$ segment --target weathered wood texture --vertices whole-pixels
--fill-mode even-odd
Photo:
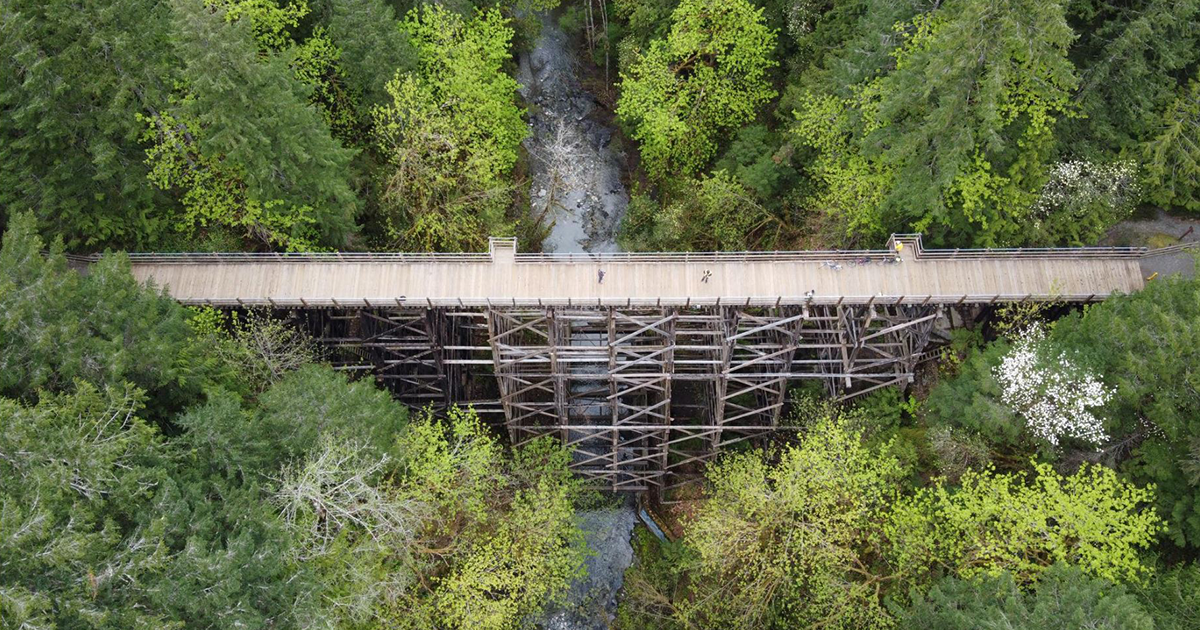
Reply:
[[[360,255],[277,256],[133,255],[133,272],[139,279],[154,282],[182,302],[223,305],[262,304],[299,306],[492,305],[523,306],[560,305],[615,305],[770,304],[864,303],[870,300],[947,303],[1029,299],[1083,300],[1141,289],[1140,250],[1099,248],[989,251],[922,250],[917,239],[896,239],[910,244],[897,255],[893,251],[565,256],[515,254],[505,248],[494,248],[492,254],[403,257]]]
[[[664,490],[692,477],[721,450],[741,441],[763,439],[779,427],[789,383],[802,379],[819,379],[836,399],[911,382],[917,365],[940,343],[950,305],[1017,300],[1089,301],[1141,289],[1140,250],[1110,249],[979,251],[925,251],[915,236],[897,236],[885,251],[567,256],[517,254],[512,240],[496,240],[489,255],[132,255],[134,275],[164,287],[179,301],[227,306],[263,305],[288,310],[324,345],[335,368],[372,375],[413,407],[474,403],[484,413],[503,413],[510,440],[517,445],[550,435],[574,451],[573,468],[596,484],[623,491]],[[494,383],[482,399],[477,393],[480,381]]]

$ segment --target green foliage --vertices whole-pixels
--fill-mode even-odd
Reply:
[[[612,4],[615,14],[623,20],[631,36],[630,41],[640,47],[648,46],[653,39],[666,39],[671,27],[671,17],[679,3],[677,0],[614,0]]]
[[[405,30],[401,29],[392,7],[382,0],[330,0],[329,35],[333,42],[342,52],[340,60],[348,82],[356,92],[362,95],[364,105],[370,106],[387,103],[388,95],[384,87],[396,74],[412,71],[416,66],[416,53]]]
[[[170,557],[163,541],[164,515],[146,519],[141,514],[152,511],[155,489],[164,479],[160,468],[161,446],[153,429],[137,416],[144,399],[132,385],[103,390],[81,381],[73,394],[45,395],[36,406],[28,407],[0,397],[0,477],[5,480],[0,493],[0,582],[5,593],[0,609],[4,614],[42,622],[49,627],[134,628],[183,627],[138,604],[143,598],[137,583],[165,569]]]
[[[1200,135],[1200,78],[1193,78],[1164,113],[1156,128],[1154,137],[1143,145],[1143,153],[1146,163],[1148,195],[1151,200],[1165,206],[1179,206],[1194,211],[1200,211],[1200,144],[1196,143]]]
[[[445,424],[425,416],[401,438],[399,449],[404,455],[398,486],[402,495],[432,511],[417,533],[417,570],[421,584],[395,603],[390,621],[402,628],[514,628],[563,593],[569,581],[582,572],[585,552],[581,531],[574,522],[572,502],[579,491],[579,483],[567,469],[571,455],[548,440],[539,440],[515,452],[511,460],[504,459],[501,448],[472,411],[452,410]]]
[[[137,586],[153,609],[162,611],[165,617],[178,620],[181,627],[299,627],[319,624],[326,616],[323,604],[318,598],[322,589],[309,568],[288,563],[295,543],[280,521],[276,507],[270,502],[262,476],[276,476],[275,471],[257,471],[247,479],[210,472],[205,464],[206,452],[171,444],[178,466],[167,469],[171,476],[165,480],[153,506],[148,506],[141,516],[164,520],[168,525],[164,534],[171,553],[164,571]]]
[[[1065,153],[1081,158],[1106,161],[1136,153],[1139,143],[1152,139],[1160,115],[1167,109],[1177,91],[1179,73],[1197,60],[1200,50],[1194,26],[1200,16],[1200,3],[1193,0],[1142,0],[1127,3],[1087,0],[1077,0],[1067,4],[1068,17],[1078,37],[1071,47],[1070,57],[1079,70],[1081,81],[1075,96],[1083,116],[1060,120],[1057,133]]]
[[[773,237],[772,230],[778,224],[754,197],[725,171],[718,171],[712,175],[693,180],[685,180],[672,189],[669,201],[661,208],[648,198],[636,193],[623,222],[619,237],[624,249],[654,251],[742,251],[753,248],[758,242]]]
[[[335,46],[322,27],[317,27],[311,37],[292,49],[291,66],[297,79],[304,84],[312,86],[313,90],[310,100],[320,108],[324,120],[335,137],[344,141],[357,141],[362,134],[361,96],[356,88],[346,84],[342,76],[342,50]]]
[[[942,481],[898,501],[886,530],[892,543],[891,555],[897,564],[915,569],[940,567],[962,578],[1008,571],[1021,583],[1035,580],[1054,562],[1066,562],[1079,566],[1086,574],[1115,581],[1141,581],[1151,572],[1139,559],[1139,550],[1148,547],[1162,528],[1162,522],[1153,509],[1154,487],[1140,488],[1119,479],[1112,469],[1090,465],[1065,478],[1046,464],[1036,464],[1036,476],[1027,483],[1024,473],[1006,475],[972,471],[963,474],[958,488],[948,488]]]
[[[223,370],[227,370],[232,376],[224,381],[235,384],[237,393],[244,395],[259,393],[278,381],[286,374],[318,359],[318,352],[315,342],[307,333],[283,319],[274,317],[267,311],[251,310],[242,315],[235,311],[228,313],[209,307],[193,308],[189,324],[206,349],[206,353],[214,358]]]
[[[235,228],[242,236],[271,245],[282,245],[295,250],[309,249],[315,244],[311,234],[316,221],[308,205],[296,208],[276,199],[263,202],[250,197],[243,170],[220,159],[200,153],[194,139],[202,132],[196,119],[190,118],[181,122],[168,112],[154,118],[140,117],[148,124],[142,140],[149,144],[146,163],[152,166],[148,179],[161,190],[179,190],[184,211],[175,226],[176,230],[192,236],[199,229],[214,227]]]
[[[1119,585],[1114,585],[1106,580],[1090,577],[1077,568],[1057,563],[1047,570],[1032,591],[1024,591],[1008,572],[967,581],[950,577],[937,582],[927,595],[916,594],[915,602],[902,616],[900,627],[916,630],[956,630],[962,628],[976,628],[982,630],[1035,630],[1045,628],[1111,630],[1149,630],[1159,627],[1134,596]]]
[[[129,381],[150,394],[158,414],[193,399],[206,375],[197,372],[190,360],[201,351],[191,339],[182,307],[163,295],[142,288],[130,273],[128,260],[122,255],[106,255],[83,276],[68,267],[60,242],[51,244],[49,254],[43,257],[44,242],[36,235],[33,216],[25,214],[15,216],[0,248],[0,363],[0,395],[33,399],[39,390],[54,391],[70,390],[77,379],[102,386],[120,387]]]
[[[880,434],[888,435],[894,433],[902,424],[905,412],[911,409],[899,389],[890,387],[877,390],[855,400],[854,407],[860,417],[865,419],[861,428],[869,437]]]
[[[1038,463],[1033,477],[963,467],[959,484],[951,488],[941,479],[910,494],[902,489],[910,479],[893,440],[873,448],[859,427],[872,424],[875,418],[864,414],[871,406],[842,414],[812,403],[797,407],[797,419],[805,429],[798,442],[769,457],[754,451],[728,455],[707,469],[710,492],[687,511],[682,550],[647,545],[638,552],[641,565],[631,568],[623,617],[636,627],[656,621],[675,627],[811,627],[886,628],[895,626],[893,615],[911,598],[924,616],[936,615],[946,600],[937,588],[957,588],[958,581],[941,582],[925,602],[926,590],[944,575],[965,579],[999,577],[1022,586],[1065,579],[1072,596],[1061,598],[1066,609],[1094,610],[1087,597],[1102,584],[1049,567],[1064,562],[1089,576],[1103,580],[1142,582],[1152,573],[1139,555],[1164,528],[1153,508],[1154,490],[1120,480],[1112,469],[1089,465],[1067,478]],[[960,594],[964,606],[991,606],[988,598]],[[1097,606],[1102,614],[1116,603],[1127,609],[1133,599],[1116,595],[1116,602]],[[671,552],[675,566],[662,567],[659,552]]]
[[[742,186],[753,192],[762,203],[772,207],[778,207],[781,196],[794,181],[796,172],[790,167],[790,146],[780,147],[780,139],[763,124],[752,124],[740,129],[730,143],[725,153],[714,165],[715,170],[725,170],[734,175]]]
[[[182,308],[135,281],[122,258],[107,257],[82,276],[67,268],[59,243],[44,258],[31,215],[18,215],[0,251],[5,376],[3,393],[29,402],[0,397],[0,562],[0,615],[32,627],[126,628],[313,627],[515,628],[561,594],[582,569],[586,551],[573,514],[581,483],[569,472],[570,455],[551,441],[537,441],[509,454],[473,412],[454,410],[444,423],[427,414],[410,427],[406,409],[368,381],[351,382],[328,366],[313,365],[312,342],[277,319],[253,312],[236,316],[201,308],[187,318]],[[142,420],[144,405],[162,405],[151,411],[164,431]],[[157,388],[151,399],[129,380]],[[205,400],[174,416],[178,404],[200,400]],[[36,334],[61,334],[53,345]]]
[[[386,233],[392,242],[416,251],[462,251],[482,248],[488,236],[510,232],[505,217],[512,189],[505,177],[516,163],[518,148],[527,131],[520,110],[514,102],[517,83],[503,72],[512,33],[497,10],[479,11],[471,20],[434,5],[411,11],[403,24],[417,51],[418,71],[400,74],[386,86],[391,102],[375,109],[376,145],[389,162],[383,198]]]
[[[1137,588],[1135,592],[1145,608],[1155,620],[1155,625],[1158,630],[1186,630],[1200,626],[1200,566],[1193,562],[1179,564],[1168,569],[1161,567],[1155,578]]]
[[[858,90],[854,96],[845,98],[824,94],[806,94],[799,100],[800,108],[795,113],[797,122],[792,130],[801,142],[818,151],[811,165],[813,175],[823,188],[811,201],[816,209],[835,218],[848,234],[859,235],[868,239],[879,239],[897,220],[885,212],[883,204],[886,196],[896,183],[895,168],[881,161],[868,158],[859,151],[855,143],[856,125],[861,125],[863,133],[873,131],[878,125],[877,114],[871,104],[872,90]]]
[[[1158,487],[1159,510],[1167,522],[1172,539],[1178,545],[1196,546],[1200,539],[1200,497],[1194,477],[1186,470],[1191,450],[1200,440],[1200,355],[1200,279],[1171,278],[1153,281],[1137,294],[1117,297],[1088,308],[1084,313],[1058,321],[1049,339],[1073,354],[1080,363],[1091,368],[1115,388],[1114,398],[1104,408],[1113,442],[1112,453],[1125,459],[1122,468],[1141,483],[1153,483]]]
[[[383,527],[404,524],[409,511],[392,494],[379,469],[395,455],[395,436],[405,428],[407,411],[369,383],[349,383],[343,375],[323,366],[309,366],[292,372],[258,397],[258,404],[246,409],[235,396],[216,396],[177,419],[185,432],[171,443],[185,454],[169,509],[183,516],[173,534],[186,544],[172,565],[170,584],[188,597],[167,600],[185,618],[215,622],[226,611],[240,611],[233,617],[251,625],[335,624],[362,619],[379,606],[377,598],[404,586],[406,547],[380,547],[405,541],[403,533]],[[344,526],[347,519],[360,523],[368,532]],[[314,512],[323,510],[326,517],[313,521]]]
[[[957,484],[963,474],[972,469],[981,469],[991,463],[993,457],[988,443],[977,434],[940,424],[929,430],[927,436],[937,472],[950,482]]]
[[[1015,411],[1000,400],[1001,388],[994,375],[994,370],[1013,346],[1002,338],[982,349],[970,349],[954,377],[939,381],[927,398],[925,408],[927,421],[932,425],[967,429],[969,434],[978,434],[995,448],[1016,450],[1018,454],[1031,454],[1037,448],[1024,429],[1024,423]]]
[[[145,183],[148,170],[138,138],[142,124],[134,118],[134,111],[147,114],[164,102],[175,74],[169,39],[171,10],[168,4],[151,0],[118,0],[95,5],[55,0],[6,0],[0,7],[0,227],[21,212],[34,213],[40,233],[61,236],[69,248],[101,248],[105,246],[154,247],[170,230],[169,199]]]
[[[391,463],[390,457],[360,448],[360,443],[327,433],[303,462],[285,467],[275,501],[281,508],[287,528],[297,542],[290,554],[292,561],[311,565],[321,586],[320,597],[341,625],[367,623],[381,606],[402,596],[412,585],[412,549],[413,537],[423,515],[423,506],[395,492],[381,480]]]
[[[301,19],[308,15],[310,10],[306,0],[288,0],[287,4],[282,6],[274,0],[204,0],[205,6],[222,11],[226,21],[232,23],[241,19],[248,21],[255,40],[263,50],[281,50],[294,43],[290,31],[298,27]]]
[[[347,380],[346,376],[326,366],[310,365],[290,373],[276,385],[262,394],[259,399],[260,414],[255,423],[255,430],[270,438],[270,447],[273,452],[269,463],[260,468],[274,469],[288,459],[315,448],[321,434],[331,434],[355,441],[361,450],[383,454],[390,451],[395,435],[408,419],[404,408],[392,401],[388,393],[377,388],[370,382]]]
[[[776,64],[770,57],[776,35],[764,26],[761,11],[745,0],[685,0],[673,11],[671,32],[665,39],[654,40],[622,76],[617,114],[632,130],[631,135],[640,142],[641,153],[651,177],[661,180],[677,175],[692,175],[709,163],[716,153],[720,134],[753,119],[759,107],[776,93],[769,85],[767,73]]]
[[[1112,461],[1139,483],[1153,483],[1157,488],[1158,510],[1164,517],[1172,540],[1179,546],[1193,545],[1200,536],[1200,498],[1189,463],[1195,458],[1194,447],[1200,434],[1200,403],[1198,378],[1200,315],[1198,293],[1200,282],[1170,277],[1149,283],[1145,289],[1131,296],[1118,296],[1056,322],[1045,342],[1048,352],[1066,354],[1077,366],[1098,375],[1113,392],[1113,398],[1099,410],[1112,441],[1099,453],[1087,456]],[[926,421],[932,425],[962,428],[987,440],[1000,464],[1016,465],[1037,449],[1016,413],[1000,400],[1001,390],[992,371],[1011,347],[1006,341],[998,341],[970,354],[955,377],[942,380],[928,396]]]
[[[692,581],[699,594],[683,605],[679,616],[703,627],[804,627],[813,625],[853,628],[888,626],[890,618],[877,599],[879,579],[869,571],[880,542],[877,535],[903,471],[895,459],[862,446],[860,434],[847,428],[844,417],[833,415],[817,421],[798,446],[787,447],[775,466],[768,465],[758,452],[728,456],[709,469],[707,476],[713,491],[688,524],[684,540],[698,555],[698,567]]]
[[[1039,188],[1053,145],[1053,123],[1069,111],[1068,98],[1077,81],[1065,53],[1073,37],[1059,4],[1017,1],[996,3],[950,2],[928,16],[916,19],[904,47],[896,52],[896,70],[880,79],[878,108],[880,127],[864,137],[864,148],[895,167],[904,187],[893,191],[884,202],[902,214],[919,207],[923,215],[913,218],[913,228],[947,240],[980,245],[998,245],[1022,241],[1018,211],[1032,204],[1031,193]]]
[[[197,463],[220,477],[236,477],[261,482],[287,464],[296,460],[316,448],[322,435],[331,435],[357,443],[362,451],[377,457],[391,451],[395,435],[407,424],[407,412],[385,393],[364,382],[350,382],[341,374],[325,366],[309,365],[289,373],[259,396],[255,407],[245,409],[237,396],[214,395],[205,403],[191,408],[175,421],[186,433],[178,440],[203,457]]]
[[[152,179],[159,187],[178,190],[188,211],[181,227],[185,230],[210,223],[243,229],[256,239],[297,249],[311,248],[314,244],[340,245],[351,229],[357,201],[348,181],[348,164],[353,153],[334,140],[319,111],[308,103],[310,92],[295,76],[285,57],[278,55],[257,56],[247,21],[227,23],[194,0],[174,1],[175,48],[184,65],[180,77],[185,90],[169,117],[152,116],[149,161],[154,167]]]
[[[801,111],[798,133],[822,154],[816,171],[828,187],[818,205],[842,218],[849,230],[875,236],[905,225],[939,242],[990,247],[1027,241],[1022,220],[1044,180],[1054,149],[1053,123],[1072,112],[1068,98],[1077,81],[1066,52],[1073,37],[1060,4],[1017,0],[991,3],[963,0],[946,3],[895,27],[905,43],[893,51],[894,70],[858,84],[849,97],[820,91],[809,97]]]
[[[675,618],[675,608],[672,603],[685,597],[687,569],[695,563],[694,552],[681,541],[661,541],[645,528],[639,527],[634,530],[632,544],[635,559],[624,575],[623,587],[624,595],[619,601],[615,627],[625,630],[653,630],[673,629],[685,627]]]

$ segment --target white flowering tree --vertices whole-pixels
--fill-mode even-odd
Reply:
[[[1040,191],[1031,209],[1034,228],[1043,233],[1041,239],[1051,242],[1073,245],[1085,245],[1093,243],[1107,228],[1130,215],[1141,194],[1138,182],[1138,165],[1132,161],[1121,161],[1110,163],[1095,163],[1084,160],[1070,160],[1057,163],[1050,171],[1048,180]]]
[[[1108,402],[1114,394],[1097,377],[1074,363],[1064,352],[1047,358],[1038,352],[1038,346],[1045,338],[1044,328],[1039,324],[1033,324],[1018,335],[1014,347],[992,371],[1002,390],[1002,401],[1025,419],[1030,433],[1056,447],[1063,437],[1078,439],[1098,447],[1109,439],[1101,420],[1093,411]]]

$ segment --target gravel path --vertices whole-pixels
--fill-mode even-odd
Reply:
[[[1193,218],[1171,215],[1159,209],[1152,218],[1126,220],[1110,229],[1100,244],[1116,246],[1145,246],[1153,248],[1163,247],[1179,243],[1200,243],[1200,216]],[[1157,274],[1162,277],[1178,273],[1190,277],[1195,274],[1196,268],[1193,255],[1186,252],[1174,252],[1166,255],[1154,256],[1143,259],[1141,264],[1143,275],[1148,278]],[[1200,252],[1198,245],[1192,252]]]

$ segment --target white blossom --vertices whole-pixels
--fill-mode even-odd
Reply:
[[[1041,325],[1034,324],[1019,335],[1013,348],[992,372],[1002,388],[1002,401],[1025,418],[1028,429],[1036,436],[1057,447],[1062,437],[1076,438],[1098,446],[1109,439],[1103,428],[1101,419],[1096,416],[1092,410],[1106,404],[1114,393],[1092,374],[1075,364],[1063,352],[1052,358],[1040,357],[1036,346],[1046,337]]]
[[[794,0],[784,10],[788,33],[798,41],[813,31],[814,24],[820,16],[824,2],[815,2],[811,0]]]
[[[1086,213],[1088,208],[1099,205],[1111,208],[1118,217],[1129,214],[1140,193],[1137,181],[1138,164],[1133,161],[1121,161],[1105,164],[1098,164],[1083,160],[1071,160],[1058,163],[1051,169],[1049,180],[1043,187],[1033,206],[1032,218],[1038,224],[1053,213],[1075,215]]]

